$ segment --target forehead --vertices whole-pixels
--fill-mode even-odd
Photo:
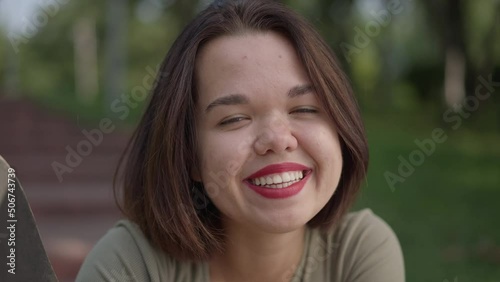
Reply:
[[[222,88],[244,86],[253,86],[257,83],[262,85],[268,82],[272,84],[280,82],[287,82],[294,83],[307,81],[307,76],[295,49],[290,41],[284,36],[277,32],[270,31],[266,32],[247,32],[242,34],[221,36],[209,42],[199,51],[196,61],[196,78],[200,92],[207,92],[216,87],[218,91]],[[234,91],[239,89],[229,89]],[[293,82],[293,80],[301,80]]]
[[[196,68],[197,74],[201,77],[208,75],[217,75],[221,72],[236,72],[244,70],[252,71],[256,69],[261,70],[267,70],[270,68],[277,69],[281,68],[288,69],[292,68],[295,69],[300,68],[296,51],[290,41],[284,36],[276,32],[269,31],[267,32],[248,32],[243,34],[222,36],[207,43],[200,51],[197,57],[196,64]]]

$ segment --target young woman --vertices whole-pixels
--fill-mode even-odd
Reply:
[[[199,14],[185,29],[172,46],[162,66],[148,107],[131,141],[123,173],[123,201],[121,207],[127,219],[122,220],[101,239],[88,256],[79,273],[77,281],[228,281],[395,282],[404,281],[404,269],[401,248],[391,228],[369,210],[347,213],[365,176],[368,163],[368,150],[363,126],[349,82],[329,48],[313,28],[300,16],[275,1],[217,1]]]

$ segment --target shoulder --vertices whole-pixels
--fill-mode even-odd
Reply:
[[[369,209],[364,209],[359,211],[348,213],[343,219],[337,230],[335,231],[334,236],[336,241],[342,241],[345,243],[360,243],[360,241],[364,241],[363,246],[367,247],[372,244],[377,245],[384,242],[400,245],[395,234],[391,227],[382,219],[376,215]]]
[[[135,223],[125,219],[117,222],[97,243],[87,256],[78,274],[76,281],[160,281],[160,272],[166,273],[159,270],[169,264],[166,260],[168,257],[159,255]]]
[[[335,271],[334,276],[337,278],[332,281],[342,281],[361,282],[368,281],[372,282],[393,281],[395,282],[404,281],[404,264],[402,251],[397,237],[392,229],[386,222],[376,215],[369,209],[363,209],[363,210],[347,214],[334,232],[321,235],[332,248],[332,258],[329,262]]]
[[[347,214],[340,226],[335,235],[341,256],[340,260],[343,260],[343,270],[346,276],[346,281],[404,281],[404,264],[402,251],[397,237],[392,229],[386,222],[376,215],[369,209],[365,209],[360,211]]]

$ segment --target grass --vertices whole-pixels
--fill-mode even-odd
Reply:
[[[370,118],[367,127],[371,157],[367,182],[354,209],[369,207],[390,224],[398,236],[404,252],[407,277],[407,281],[453,281],[456,277],[458,282],[475,281],[487,282],[500,281],[500,226],[498,218],[500,211],[499,205],[500,193],[500,133],[478,133],[465,126],[456,130],[447,130],[447,141],[437,145],[434,153],[427,157],[422,165],[415,168],[415,172],[402,182],[395,185],[396,189],[392,191],[384,177],[384,171],[397,172],[399,154],[408,159],[409,154],[418,148],[414,143],[415,139],[430,138],[432,130],[436,127],[435,123],[427,123],[418,122],[419,126],[413,126],[415,120],[402,120],[401,117],[389,119],[386,116],[383,120]],[[390,124],[386,121],[397,121]]]

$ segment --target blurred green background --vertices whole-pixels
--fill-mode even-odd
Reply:
[[[408,281],[500,281],[500,0],[444,0],[430,1],[362,0],[350,1],[328,0],[289,0],[283,1],[312,22],[334,50],[352,81],[366,124],[371,153],[369,175],[355,208],[370,207],[393,227],[403,247]],[[0,14],[3,34],[0,38],[0,94],[3,100],[30,100],[46,110],[68,116],[78,116],[80,121],[91,123],[110,115],[111,102],[123,95],[129,95],[161,62],[176,36],[190,19],[209,2],[192,0],[90,0],[4,1],[0,2]],[[146,103],[139,103],[124,121],[118,124],[123,128],[134,128]],[[433,140],[433,131],[443,129],[440,141]]]

